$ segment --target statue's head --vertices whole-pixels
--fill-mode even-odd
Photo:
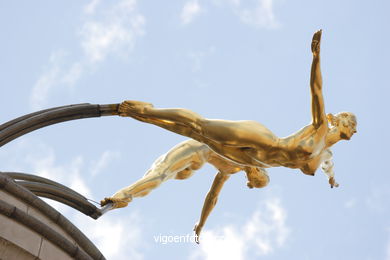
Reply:
[[[332,127],[333,128],[337,129],[337,130],[340,135],[340,139],[349,140],[356,131],[357,122],[356,117],[353,113],[347,112],[341,112],[335,115],[329,114],[327,116],[328,121]]]

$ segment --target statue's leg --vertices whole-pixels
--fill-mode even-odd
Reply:
[[[142,102],[138,101],[124,101],[119,108],[119,115],[124,116],[132,117],[138,120],[148,123],[154,124],[169,130],[185,136],[192,137],[192,135],[201,135],[202,127],[205,120],[202,116],[192,111],[185,109],[178,108],[168,109],[161,109],[155,108],[149,103]]]
[[[215,149],[214,144],[217,143],[224,146],[247,147],[253,147],[257,145],[262,146],[268,146],[272,147],[277,145],[279,140],[270,130],[258,122],[245,120],[245,121],[218,120],[212,119],[207,119],[192,111],[185,109],[159,109],[148,103],[137,101],[124,101],[119,108],[119,114],[122,116],[128,116],[147,123],[153,124],[178,134],[186,136],[206,144]]]
[[[188,140],[174,147],[166,154],[160,157],[152,166],[142,178],[131,185],[116,192],[112,197],[104,199],[101,203],[103,207],[106,203],[114,202],[114,208],[126,207],[129,202],[131,202],[134,197],[143,197],[159,186],[163,182],[169,179],[175,178],[178,179],[185,179],[191,176],[194,170],[199,169],[206,161],[209,150],[206,146],[193,140]]]

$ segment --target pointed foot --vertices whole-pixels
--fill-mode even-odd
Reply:
[[[131,116],[135,114],[142,114],[146,108],[149,108],[154,106],[150,103],[139,101],[127,100],[123,102],[122,102],[119,107],[118,110],[119,115],[122,116]]]

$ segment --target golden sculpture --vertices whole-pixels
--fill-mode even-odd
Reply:
[[[113,208],[125,207],[135,197],[140,197],[144,196],[169,178],[184,179],[189,177],[206,162],[212,164],[218,171],[211,188],[206,197],[202,211],[199,223],[195,225],[194,231],[198,237],[208,217],[216,203],[218,195],[229,176],[240,171],[244,171],[248,179],[248,188],[260,188],[268,185],[269,179],[265,168],[281,166],[300,169],[304,174],[313,175],[319,166],[329,178],[329,183],[332,188],[338,186],[334,177],[332,158],[332,154],[329,148],[340,140],[349,140],[356,131],[356,118],[352,113],[344,112],[334,115],[325,113],[322,89],[322,78],[320,68],[320,44],[322,31],[318,30],[313,36],[311,47],[313,57],[311,69],[310,83],[312,102],[312,123],[293,134],[287,137],[279,138],[263,125],[254,121],[234,121],[206,119],[191,111],[184,109],[162,109],[154,108],[152,104],[138,101],[125,101],[119,106],[119,116],[131,117],[140,121],[153,124],[176,133],[193,139],[184,142],[172,148],[169,152],[158,159],[144,177],[130,186],[119,191],[110,198],[106,198],[101,202],[102,206],[113,202]]]

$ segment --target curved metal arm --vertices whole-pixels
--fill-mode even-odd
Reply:
[[[40,111],[25,115],[0,125],[0,147],[18,137],[38,129],[54,124],[72,120],[94,117],[118,115],[118,108],[119,104],[111,104],[105,105],[89,104],[80,104],[64,106],[42,110]]]
[[[69,206],[95,219],[99,218],[103,214],[109,210],[112,205],[108,205],[100,209],[88,201],[88,199],[83,196],[75,191],[63,185],[45,178],[29,174],[10,172],[0,172],[0,174],[4,174],[12,178],[18,184],[24,187],[29,190],[36,195],[41,197],[45,197],[59,202]]]
[[[3,172],[15,180],[18,181],[20,180],[33,182],[38,183],[47,184],[60,189],[64,190],[69,193],[72,193],[73,195],[82,199],[86,200],[88,199],[75,191],[71,189],[66,186],[54,181],[35,175],[25,173],[15,172]]]
[[[119,104],[109,104],[103,105],[83,103],[81,104],[69,105],[46,109],[32,113],[19,117],[0,125],[0,147],[17,138],[23,135],[38,129],[54,124],[72,120],[95,117],[115,115],[118,115],[118,110]],[[113,207],[108,205],[100,209],[89,202],[87,198],[67,187],[56,182],[37,176],[28,174],[12,172],[5,173],[15,180],[20,185],[25,187],[38,196],[49,198],[70,206],[95,219],[96,219]]]

